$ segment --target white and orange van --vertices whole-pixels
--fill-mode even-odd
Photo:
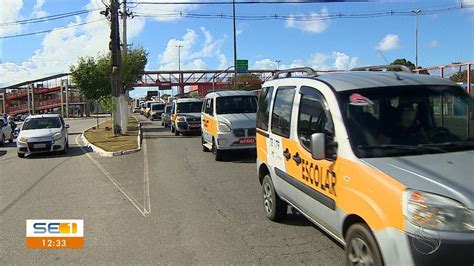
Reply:
[[[474,265],[474,139],[473,100],[463,88],[446,79],[403,72],[393,72],[394,66],[379,66],[341,73],[318,75],[310,68],[281,71],[274,79],[263,84],[258,103],[257,122],[257,165],[259,180],[262,186],[262,198],[264,213],[270,220],[277,221],[284,219],[289,204],[345,247],[347,265]],[[295,77],[299,72],[305,75]]]
[[[201,118],[202,143],[203,151],[212,151],[215,157],[216,161],[222,160],[224,152],[230,150],[239,150],[250,149],[255,150],[255,141],[257,98],[255,92],[238,90],[223,91],[208,93],[204,100],[202,109]]]

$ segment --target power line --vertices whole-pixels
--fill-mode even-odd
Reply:
[[[64,13],[46,16],[35,18],[22,20],[6,22],[0,23],[0,26],[5,26],[20,25],[33,23],[44,22],[61,19],[84,14],[99,10],[100,9],[90,9],[88,10],[83,10]]]
[[[234,1],[185,1],[177,2],[179,1],[159,2],[148,2],[144,1],[140,2],[139,1],[133,2],[133,1],[129,4],[146,5],[232,5]],[[265,0],[261,1],[257,1],[253,0],[254,1],[236,1],[235,3],[236,5],[245,4],[311,4],[336,2],[341,2],[341,0],[335,0],[331,1],[325,0],[311,0],[303,1],[299,0],[289,1],[276,1],[272,0],[266,1]],[[361,0],[345,0],[345,2],[361,2]]]
[[[236,19],[241,20],[283,20],[306,21],[328,20],[335,19],[362,19],[382,17],[393,16],[415,16],[411,11],[397,11],[389,10],[391,11],[375,12],[349,13],[340,13],[308,15],[304,14],[272,14],[236,15]],[[154,14],[135,12],[136,17],[160,17],[179,18],[183,17],[188,18],[215,19],[232,19],[234,15],[221,13],[220,14],[214,13],[215,14],[205,13],[189,13],[176,11],[178,12],[170,12],[158,14]],[[449,12],[466,8],[473,8],[474,5],[465,5],[461,6],[454,6],[446,8],[425,10],[420,15],[431,15]]]
[[[29,36],[34,35],[47,33],[58,30],[62,30],[70,28],[72,28],[89,24],[101,21],[105,21],[107,19],[102,18],[102,19],[95,20],[87,22],[62,27],[46,30],[21,34],[5,36],[0,36],[0,39],[6,39],[20,37]]]

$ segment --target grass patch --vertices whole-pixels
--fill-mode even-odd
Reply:
[[[127,134],[123,135],[124,136],[113,137],[112,126],[112,121],[108,120],[100,124],[99,129],[91,128],[85,132],[85,136],[90,143],[105,150],[105,151],[112,152],[124,151],[138,148],[137,138],[138,134],[138,122],[136,118],[130,117],[128,121]],[[110,128],[110,130],[106,130],[106,127]]]

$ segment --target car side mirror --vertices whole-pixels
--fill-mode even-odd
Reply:
[[[70,125],[69,124],[65,124],[65,128],[68,129],[70,128]]]
[[[311,135],[311,150],[312,158],[316,160],[325,160],[323,159],[331,160],[335,160],[337,156],[337,142],[332,141],[328,140],[326,134],[322,133],[315,133]]]

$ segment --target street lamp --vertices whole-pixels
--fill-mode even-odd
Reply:
[[[418,10],[412,10],[411,12],[415,14],[416,18],[416,30],[415,34],[416,40],[416,52],[415,65],[415,69],[419,68],[418,67],[418,16],[421,12],[421,9],[416,9]]]
[[[236,35],[236,27],[235,8],[235,0],[233,0],[233,36],[234,56],[234,66],[236,66],[237,66],[237,54]],[[237,68],[235,67],[234,70],[234,89],[238,88],[237,87]]]
[[[212,81],[212,90],[214,93],[215,89],[215,78],[222,73],[223,73],[227,71],[232,68],[236,69],[233,67],[235,66],[231,66],[226,69],[220,72],[215,74],[214,76],[213,74]],[[236,78],[234,76],[234,85],[235,83]]]
[[[180,49],[184,46],[182,45],[176,45],[175,47],[179,48],[178,49],[178,68],[179,72],[181,70],[180,63]]]
[[[279,70],[279,67],[281,60],[275,60],[276,64],[277,62],[277,66],[276,70]]]

